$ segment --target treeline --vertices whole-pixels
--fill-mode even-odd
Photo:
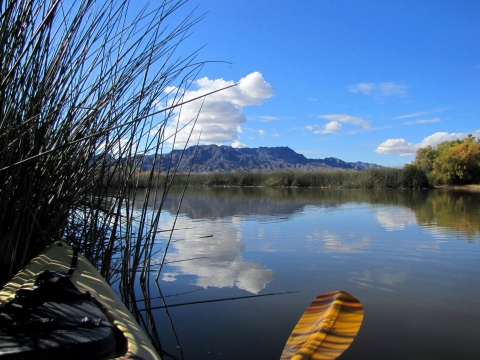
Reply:
[[[455,185],[479,183],[480,179],[480,141],[470,134],[461,140],[447,141],[441,143],[435,147],[429,146],[418,150],[416,156],[413,166],[425,171],[428,176],[430,182],[435,185]]]
[[[328,171],[306,172],[282,171],[269,173],[247,172],[221,173],[195,174],[177,174],[171,180],[171,185],[210,186],[253,186],[276,187],[314,187],[360,189],[389,188],[431,188],[426,173],[418,167],[409,165],[402,169],[394,168],[371,169],[364,171]],[[138,173],[130,179],[131,186],[146,187],[152,183],[149,173]],[[165,176],[161,174],[154,174],[154,182],[165,183]]]

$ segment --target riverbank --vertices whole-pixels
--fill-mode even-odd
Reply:
[[[183,174],[177,174],[169,180],[172,185],[183,185],[211,187],[300,187],[327,188],[362,189],[372,189],[414,188],[419,189],[432,188],[424,171],[412,166],[403,168],[393,168],[371,169],[363,171],[320,171],[316,172],[292,171],[281,171],[269,173],[255,173],[249,172],[194,174],[187,175]],[[153,183],[166,183],[165,174],[154,174],[152,183],[150,173],[138,173],[130,179],[130,186],[146,187]]]
[[[435,186],[434,189],[439,189],[458,190],[467,191],[480,192],[480,184],[470,184],[468,185],[453,185],[451,186],[449,185]]]

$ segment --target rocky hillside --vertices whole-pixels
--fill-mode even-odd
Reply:
[[[182,150],[174,150],[172,154],[165,154],[161,157],[161,171],[164,172],[168,165],[171,157],[174,164],[181,160],[178,172],[187,173],[195,154],[195,160],[192,169],[192,173],[227,172],[237,172],[241,171],[250,172],[271,172],[285,170],[307,171],[326,170],[364,170],[372,168],[380,168],[381,166],[375,164],[359,162],[346,162],[336,158],[314,159],[309,159],[287,147],[232,148],[231,146],[202,145],[197,148],[193,146],[187,149],[182,155]],[[155,159],[153,155],[147,156],[142,161],[138,159],[143,171],[150,170]],[[159,169],[158,165],[160,161],[158,157],[155,162],[156,169]]]

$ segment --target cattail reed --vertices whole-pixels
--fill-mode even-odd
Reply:
[[[165,145],[164,130],[167,122],[173,121],[175,107],[181,106],[183,92],[205,63],[195,61],[196,53],[181,58],[176,52],[200,18],[187,12],[178,23],[171,23],[172,14],[184,11],[185,1],[165,1],[153,8],[146,6],[138,10],[138,2],[114,1],[7,0],[0,3],[0,183],[0,286],[7,281],[46,245],[57,239],[66,237],[79,243],[83,251],[108,280],[111,275],[112,256],[117,252],[126,269],[148,260],[148,250],[157,232],[161,206],[175,171],[175,163],[166,169],[152,167],[148,173],[163,173],[162,177],[149,175],[144,186],[150,189],[142,196],[159,201],[154,210],[132,210],[137,187],[131,185],[138,177],[136,170],[146,153],[161,157]],[[132,283],[136,272],[127,270],[124,283]],[[161,109],[160,103],[170,105]]]

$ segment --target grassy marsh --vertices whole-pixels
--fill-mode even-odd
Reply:
[[[412,166],[408,166],[402,169],[392,168],[373,169],[362,171],[328,171],[306,172],[281,171],[269,173],[244,172],[222,173],[194,174],[189,175],[177,174],[172,185],[183,185],[188,181],[189,186],[205,186],[209,187],[222,186],[252,186],[275,187],[310,187],[333,188],[362,189],[409,188],[432,188],[424,171]],[[144,174],[137,172],[131,183],[132,186],[147,187],[150,174]],[[162,178],[163,174],[154,174],[158,182]]]

